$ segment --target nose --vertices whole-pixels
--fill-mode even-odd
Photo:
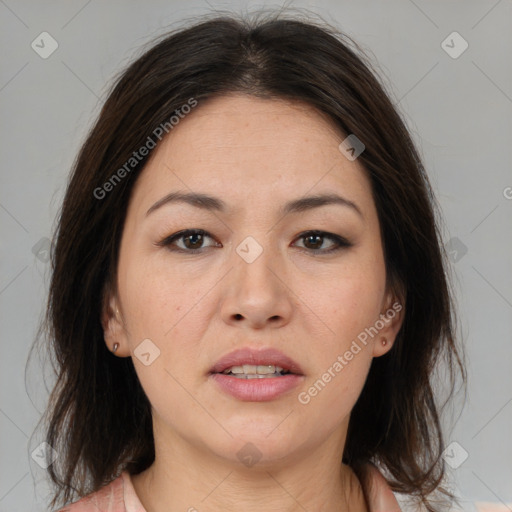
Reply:
[[[221,309],[222,319],[228,324],[256,329],[261,329],[267,327],[277,328],[286,325],[290,320],[293,309],[293,293],[288,284],[287,274],[282,256],[268,248],[263,248],[262,252],[252,262],[250,258],[244,259],[243,252],[233,254],[234,267],[228,274],[224,284],[224,298]]]

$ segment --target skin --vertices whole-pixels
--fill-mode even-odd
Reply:
[[[232,94],[202,102],[169,133],[152,155],[135,186],[126,217],[118,263],[117,288],[105,302],[102,320],[107,347],[120,343],[115,356],[132,357],[138,377],[152,405],[156,459],[152,466],[132,479],[136,492],[148,512],[245,510],[249,511],[346,510],[367,511],[358,479],[349,467],[341,463],[350,413],[362,389],[372,360],[389,351],[402,323],[402,312],[395,315],[336,375],[308,404],[299,403],[298,394],[308,390],[350,347],[359,334],[372,325],[398,301],[394,293],[386,288],[386,273],[378,218],[368,179],[360,163],[345,158],[337,147],[344,138],[328,119],[308,105]],[[241,401],[223,393],[207,375],[218,358],[242,346],[278,348],[301,365],[305,376],[299,387],[273,400],[264,402]],[[207,193],[222,199],[230,208],[225,213],[200,209],[184,203],[167,204],[146,215],[152,205],[172,191]],[[326,205],[299,213],[279,215],[278,208],[287,201],[309,195],[334,192],[357,204],[362,216],[348,206]],[[203,247],[199,253],[179,253],[155,244],[182,229],[207,230],[202,244],[196,240],[175,239],[174,248]],[[328,254],[322,253],[337,244],[331,238],[312,240],[298,235],[308,230],[320,230],[347,238],[353,245]],[[235,250],[247,236],[253,237],[264,250],[256,260],[248,264]],[[148,367],[133,354],[138,345],[148,337],[161,353]],[[386,490],[386,483],[376,472],[372,508],[392,510],[393,496],[376,493],[378,488]],[[236,453],[250,441],[262,455],[257,464],[246,468]]]

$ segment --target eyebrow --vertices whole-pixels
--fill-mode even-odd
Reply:
[[[357,213],[360,217],[365,219],[359,207],[353,202],[337,194],[331,193],[329,194],[321,194],[304,197],[290,201],[281,206],[278,213],[282,216],[293,213],[299,213],[323,206],[334,204],[350,208]],[[164,205],[172,203],[185,203],[204,210],[221,212],[225,213],[228,209],[227,204],[219,198],[201,193],[193,193],[171,192],[159,200],[150,207],[146,213],[146,217],[151,213]]]

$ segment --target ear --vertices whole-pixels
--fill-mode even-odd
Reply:
[[[385,354],[392,348],[399,331],[402,326],[405,315],[405,294],[401,291],[396,291],[389,288],[383,301],[379,321],[378,319],[375,326],[379,328],[377,334],[374,339],[373,354],[374,357],[379,357]],[[383,345],[383,339],[387,341]]]
[[[104,340],[109,351],[113,351],[114,344],[117,343],[119,344],[114,356],[126,357],[131,355],[129,348],[125,325],[120,310],[119,302],[115,293],[111,291],[109,286],[106,286],[102,301],[101,322],[104,334]]]

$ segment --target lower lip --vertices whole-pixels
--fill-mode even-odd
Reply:
[[[304,375],[287,374],[280,377],[276,377],[249,379],[243,379],[225,374],[217,373],[210,376],[224,392],[242,401],[249,401],[260,402],[273,400],[291,390],[300,384],[304,378]]]

